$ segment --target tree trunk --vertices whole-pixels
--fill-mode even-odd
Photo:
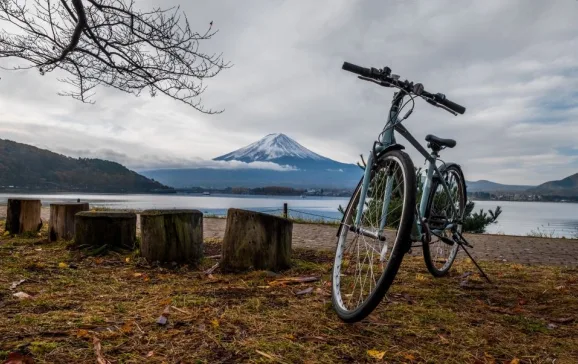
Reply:
[[[253,269],[279,271],[290,267],[291,260],[292,222],[288,219],[256,212],[237,209],[228,209],[227,223],[223,242],[221,268],[225,271],[245,271]]]
[[[8,199],[7,206],[7,214],[5,230],[10,232],[12,234],[19,234],[27,232],[35,232],[39,231],[42,225],[41,214],[41,201],[38,199]]]
[[[60,239],[67,240],[74,238],[75,220],[75,215],[76,213],[89,210],[89,203],[54,203],[50,205],[49,236],[49,241],[56,241]]]
[[[75,214],[75,245],[81,246],[101,247],[104,245],[129,249],[133,250],[136,246],[136,214],[113,211],[86,211]]]
[[[147,210],[140,213],[141,236],[141,255],[146,258],[149,262],[170,262],[185,263],[196,265],[200,261],[203,256],[203,214],[197,210]]]

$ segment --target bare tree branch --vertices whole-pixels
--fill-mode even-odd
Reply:
[[[59,93],[84,102],[92,102],[93,90],[98,85],[108,86],[138,96],[145,88],[153,96],[160,93],[181,101],[202,112],[211,114],[223,112],[203,107],[200,96],[207,89],[203,83],[205,79],[214,77],[224,69],[231,67],[230,63],[224,61],[221,54],[210,54],[199,51],[201,43],[209,40],[218,32],[212,29],[212,21],[203,34],[191,31],[187,17],[181,15],[178,8],[161,9],[157,8],[150,11],[134,10],[134,0],[31,0],[32,8],[23,0],[0,0],[0,22],[10,23],[16,29],[15,33],[0,29],[0,58],[15,58],[27,61],[31,65],[11,68],[16,69],[37,68],[42,75],[59,68],[72,76],[58,80],[71,86],[72,90]]]

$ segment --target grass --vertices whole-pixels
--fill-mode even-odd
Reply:
[[[550,231],[541,230],[539,227],[535,230],[531,230],[526,236],[542,238],[555,238],[557,237],[554,230]]]
[[[578,269],[483,262],[482,266],[494,280],[494,286],[483,282],[470,261],[457,261],[449,277],[434,280],[428,273],[420,257],[406,258],[388,296],[367,320],[354,324],[344,324],[336,316],[331,306],[329,277],[332,260],[331,253],[308,250],[294,250],[293,267],[280,276],[320,276],[319,282],[287,286],[271,284],[277,277],[269,272],[255,272],[239,275],[214,274],[210,278],[200,272],[217,261],[207,258],[198,269],[186,266],[168,267],[150,266],[130,252],[112,253],[102,257],[83,256],[81,252],[69,249],[66,242],[47,243],[45,230],[31,238],[3,236],[0,222],[0,361],[16,350],[34,358],[36,363],[94,363],[96,359],[93,341],[95,337],[100,341],[103,356],[113,363],[217,363],[221,362],[282,363],[340,363],[344,362],[441,363],[575,363],[578,351]],[[220,242],[214,239],[205,241],[205,256],[220,254]],[[167,305],[171,307],[166,326],[155,323]],[[12,294],[19,291],[31,294],[30,299],[16,299]],[[294,293],[308,287],[314,288],[311,293],[298,296]],[[11,283],[22,279],[26,282],[10,291]],[[465,272],[475,273],[463,279]]]

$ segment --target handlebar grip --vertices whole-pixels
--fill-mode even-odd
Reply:
[[[355,64],[344,62],[342,68],[344,70],[363,76],[368,77],[372,74],[370,69],[355,65]]]
[[[456,112],[456,113],[463,114],[465,113],[466,108],[458,104],[453,102],[448,99],[445,99],[438,102],[441,104]]]

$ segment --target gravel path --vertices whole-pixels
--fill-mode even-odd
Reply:
[[[475,247],[469,250],[475,258],[482,260],[494,260],[527,264],[542,264],[568,266],[578,266],[578,239],[558,239],[517,236],[481,234],[465,234],[466,239]],[[293,246],[329,250],[333,250],[336,243],[337,226],[309,224],[294,224],[293,231]],[[226,219],[205,218],[204,223],[204,232],[205,238],[223,238],[226,224]],[[48,221],[49,215],[49,207],[42,207],[42,221]],[[422,255],[421,248],[413,248],[412,255]],[[5,218],[5,206],[1,206],[0,211],[0,218]],[[460,249],[460,256],[466,256]]]

